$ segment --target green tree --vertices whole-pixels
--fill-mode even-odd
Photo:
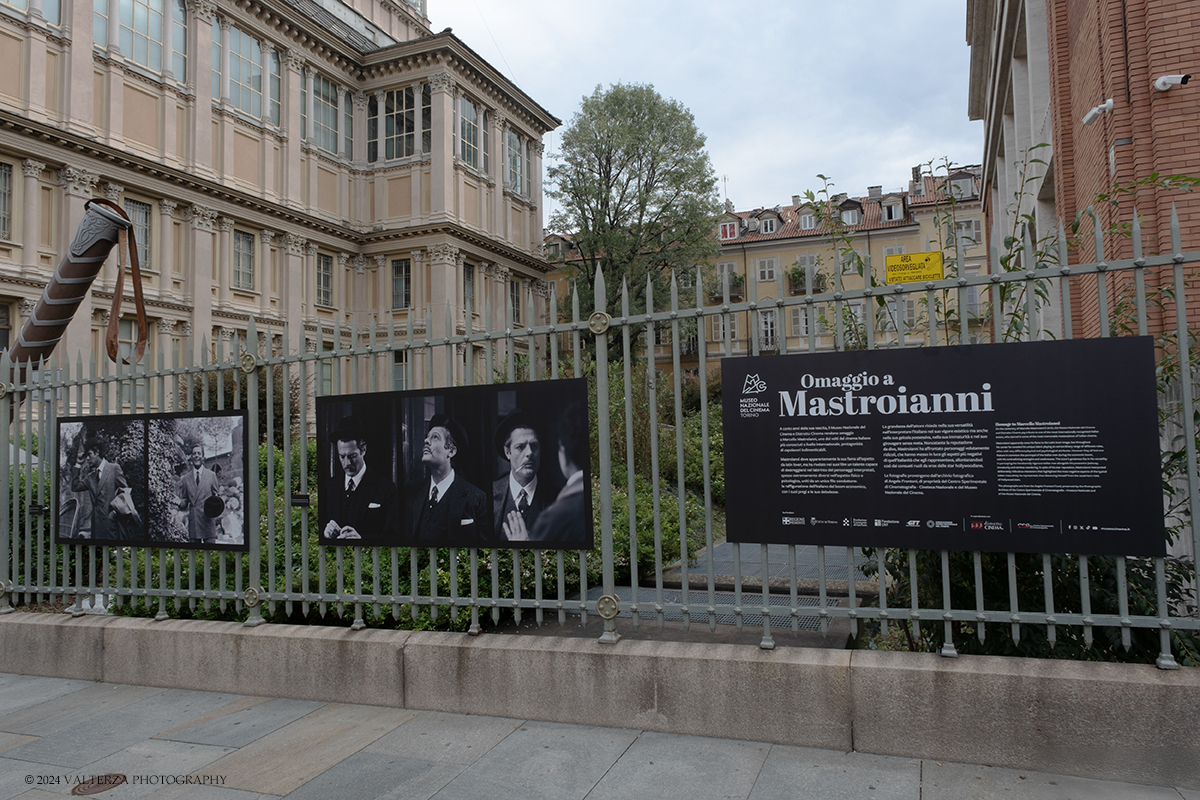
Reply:
[[[656,307],[663,308],[669,300],[671,270],[694,271],[694,266],[707,264],[716,252],[714,229],[718,207],[715,175],[705,149],[705,137],[697,128],[692,113],[676,101],[664,98],[650,85],[616,84],[605,90],[598,86],[590,97],[586,97],[562,137],[562,151],[548,171],[549,193],[562,207],[551,218],[552,229],[571,235],[579,250],[579,259],[564,265],[569,275],[577,279],[581,308],[587,314],[594,306],[593,279],[598,266],[606,277],[608,311],[618,311],[622,278],[628,280],[631,312],[645,312],[647,276],[653,279]]]

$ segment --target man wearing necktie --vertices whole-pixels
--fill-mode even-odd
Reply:
[[[367,444],[364,430],[354,416],[346,416],[329,437],[329,443],[335,447],[339,468],[334,470],[337,484],[328,486],[321,499],[322,518],[329,517],[322,531],[321,543],[381,546],[398,545],[400,530],[398,515],[398,494],[395,483],[387,476],[385,468],[369,467],[367,463]],[[387,461],[386,453],[383,462],[371,462],[378,465]]]
[[[513,410],[499,423],[494,441],[498,453],[503,455],[509,466],[508,474],[493,482],[492,490],[493,520],[492,531],[497,542],[514,541],[528,541],[527,532],[531,530],[540,512],[552,502],[556,494],[555,488],[538,478],[541,462],[541,440],[531,416],[518,408]],[[524,526],[517,526],[510,521],[512,513],[520,515]]]
[[[129,487],[120,464],[107,461],[103,456],[104,445],[97,437],[85,439],[83,456],[76,464],[71,484],[73,491],[88,492],[91,500],[91,539],[96,540],[122,540],[125,534],[117,523],[116,516],[111,504],[119,489]]]
[[[467,433],[461,424],[444,414],[436,414],[430,419],[422,453],[422,462],[428,470],[428,480],[419,482],[408,491],[408,523],[414,543],[426,546],[472,546],[485,544],[488,538],[490,518],[486,494],[455,472],[456,457],[469,446]]]
[[[205,502],[217,493],[218,481],[215,472],[205,465],[205,454],[202,443],[192,443],[187,460],[187,465],[177,481],[176,500],[178,507],[188,513],[188,538],[190,542],[212,544],[216,542],[216,520],[205,513]]]

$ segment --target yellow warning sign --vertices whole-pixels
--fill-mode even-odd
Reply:
[[[941,280],[943,276],[943,257],[940,251],[894,255],[890,255],[885,257],[886,284],[898,284]]]

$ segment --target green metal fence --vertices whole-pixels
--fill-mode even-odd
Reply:
[[[210,362],[128,365],[32,364],[23,380],[5,385],[0,407],[0,473],[14,476],[0,499],[1,614],[17,605],[59,600],[81,615],[89,602],[156,612],[158,617],[244,612],[248,626],[282,616],[337,615],[356,629],[386,618],[448,622],[475,634],[506,612],[547,625],[602,616],[605,642],[618,641],[617,613],[631,615],[630,625],[660,627],[670,618],[716,631],[720,625],[760,626],[762,647],[774,647],[773,629],[825,628],[841,617],[855,634],[862,625],[941,624],[944,655],[955,655],[955,627],[969,626],[980,640],[1038,630],[1052,645],[1063,630],[1077,631],[1088,646],[1102,632],[1129,647],[1134,629],[1158,631],[1158,667],[1173,668],[1171,632],[1200,630],[1192,556],[1200,547],[1196,445],[1195,358],[1185,299],[1188,277],[1195,281],[1200,253],[1181,253],[1178,221],[1172,220],[1171,255],[1143,256],[1135,219],[1134,258],[1105,262],[1100,231],[1096,231],[1097,263],[1067,266],[1065,247],[1049,262],[1026,240],[1021,270],[984,272],[918,285],[845,288],[839,273],[828,292],[786,296],[781,272],[774,297],[757,300],[755,281],[745,301],[731,302],[728,284],[715,302],[693,278],[684,299],[676,281],[665,299],[631,315],[625,291],[620,308],[606,309],[604,275],[595,275],[596,308],[582,315],[575,294],[569,319],[522,327],[508,323],[504,330],[461,329],[451,336],[431,337],[430,316],[303,333],[248,320],[244,332],[198,349],[214,356]],[[1070,279],[1094,282],[1101,336],[1146,332],[1155,298],[1145,286],[1152,271],[1173,301],[1173,326],[1162,338],[1164,356],[1179,366],[1177,382],[1160,397],[1175,457],[1173,524],[1183,527],[1181,541],[1167,559],[1115,559],[1113,607],[1092,608],[1100,563],[1095,557],[1043,554],[1030,565],[1045,589],[1035,608],[1021,607],[1017,555],[743,545],[732,549],[732,576],[718,575],[713,553],[720,542],[720,509],[713,499],[710,442],[722,422],[709,414],[707,382],[720,357],[736,356],[730,319],[742,314],[750,332],[740,356],[851,347],[906,347],[1036,336],[1046,288],[1057,289],[1065,337],[1072,338]],[[343,393],[448,385],[456,376],[491,382],[593,375],[595,390],[597,550],[586,552],[405,548],[341,548],[318,546],[315,516],[304,502],[316,492],[306,456],[313,444],[314,397],[329,389]],[[250,442],[280,442],[279,453],[251,459],[245,486],[248,553],[52,543],[57,501],[56,421],[60,416],[221,409],[227,389],[248,408]],[[681,401],[688,368],[699,382],[699,450],[683,435],[687,416]],[[926,310],[922,319],[855,318],[842,312],[853,303],[886,311],[912,299]],[[806,336],[764,336],[764,316],[781,325],[798,308]],[[984,595],[985,582],[1008,579],[1004,607]],[[1124,282],[1130,291],[1120,310],[1109,303],[1110,281]],[[649,511],[636,503],[638,473],[650,484],[653,502]],[[723,343],[707,344],[703,333],[712,317],[722,318]],[[703,471],[699,487],[685,482],[683,464],[698,459]],[[659,460],[673,449],[676,467],[673,483],[662,479]],[[953,600],[952,580],[973,589],[973,603]],[[649,430],[648,454],[639,451],[633,432],[640,422]],[[669,349],[652,347],[652,328],[670,330]],[[1001,290],[1024,287],[1019,306],[1001,301]],[[675,404],[660,417],[660,393],[669,389]],[[313,340],[329,336],[334,349],[318,350]],[[0,374],[12,375],[6,352],[0,359]],[[289,352],[289,342],[306,340],[304,352]],[[664,577],[672,568],[679,573],[674,590]],[[649,370],[644,385],[634,379],[638,368]],[[1181,574],[1191,583],[1167,591]],[[874,605],[862,603],[866,580]],[[448,308],[443,330],[455,330]]]

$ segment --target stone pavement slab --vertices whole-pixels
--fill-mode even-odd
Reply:
[[[234,750],[227,748],[150,739],[89,763],[80,768],[60,769],[60,773],[71,773],[73,782],[76,775],[84,779],[98,775],[121,774],[127,777],[128,783],[102,793],[105,800],[139,800],[157,792],[172,781],[197,772],[211,774],[210,765]],[[61,796],[69,796],[72,786],[63,784],[52,789]]]
[[[122,685],[89,683],[86,687],[0,717],[0,730],[8,732],[44,736],[63,730],[74,729],[91,722],[96,717],[151,696],[162,693],[165,689]]]
[[[582,800],[637,738],[637,731],[539,722],[527,722],[490,750],[434,796],[438,800],[494,800],[498,798],[519,797],[525,800]]]
[[[1108,781],[1101,781],[1078,777],[926,760],[923,767],[922,800],[985,800],[1002,796],[1008,800],[1093,800],[1180,800],[1182,794],[1174,788],[1150,786]]]
[[[917,800],[921,797],[921,760],[775,745],[766,760],[748,800],[794,800],[801,786],[806,796],[831,800],[856,800],[869,797],[873,800]]]
[[[218,709],[196,725],[175,727],[171,732],[160,734],[161,738],[177,741],[226,746],[237,748],[245,745],[315,711],[324,704],[318,702],[286,699],[265,699],[261,702],[244,707],[229,707],[230,713],[220,714],[225,709]]]
[[[57,765],[10,759],[0,756],[0,800],[9,800],[38,787],[26,780],[27,776],[48,775],[59,775],[72,772]]]
[[[287,800],[327,800],[352,794],[355,800],[429,800],[467,768],[462,764],[426,760],[363,750],[353,755],[286,796]],[[504,795],[493,795],[496,800]]]
[[[747,798],[771,749],[771,745],[725,739],[680,736],[646,731],[640,735],[587,796],[587,800],[619,800],[644,794],[646,787],[653,787],[654,800],[693,800],[697,798]]]
[[[483,755],[522,725],[524,721],[502,718],[424,711],[367,747],[368,752],[400,756],[412,759],[468,765]]]
[[[418,712],[400,709],[334,704],[327,704],[276,731],[258,739],[222,759],[209,768],[210,772],[227,776],[226,785],[232,788],[277,795],[288,794],[394,729]]]
[[[6,717],[22,709],[42,704],[52,699],[64,696],[95,685],[89,681],[49,678],[33,676],[0,674],[0,718]]]

